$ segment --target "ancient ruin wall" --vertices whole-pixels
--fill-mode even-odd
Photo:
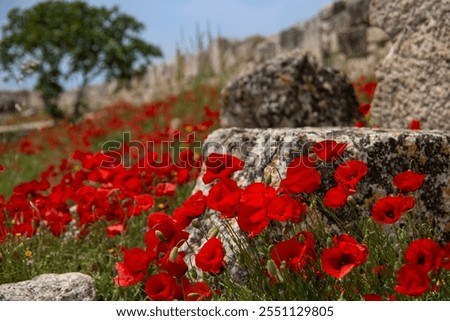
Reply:
[[[225,74],[230,78],[252,70],[259,64],[280,54],[296,48],[301,48],[313,54],[320,63],[344,71],[352,80],[363,74],[369,74],[373,72],[378,61],[385,56],[390,47],[389,37],[380,29],[370,26],[368,16],[369,0],[338,0],[322,9],[318,15],[302,23],[297,24],[272,36],[265,37],[255,36],[242,40],[231,40],[223,38],[216,39],[211,42],[206,50],[192,54],[180,55],[171,62],[153,65],[149,66],[144,76],[140,79],[134,79],[129,88],[115,91],[115,82],[100,85],[92,86],[87,89],[87,100],[91,108],[98,108],[118,100],[127,100],[138,104],[168,93],[172,93],[193,79],[207,73],[212,77]],[[12,99],[26,108],[42,108],[43,106],[38,94],[33,91],[26,95],[22,93]],[[60,106],[72,106],[75,99],[75,91],[68,91],[61,96]],[[11,99],[11,92],[8,96]]]

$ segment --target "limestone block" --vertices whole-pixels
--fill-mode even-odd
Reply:
[[[95,299],[95,282],[90,276],[80,273],[66,273],[64,274],[42,274],[30,280],[14,283],[4,284],[0,285],[0,300],[5,301],[91,301]]]

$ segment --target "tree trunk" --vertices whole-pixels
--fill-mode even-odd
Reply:
[[[74,108],[73,118],[76,119],[80,117],[81,117],[81,109],[83,106],[84,92],[86,87],[88,83],[88,78],[85,76],[83,76],[83,80],[77,93],[76,99],[75,103]]]

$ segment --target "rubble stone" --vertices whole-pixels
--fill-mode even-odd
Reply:
[[[223,91],[223,104],[221,112],[221,127],[237,127],[258,128],[281,127],[325,126],[349,126],[353,125],[358,116],[358,106],[352,86],[342,74],[330,68],[319,67],[312,55],[302,53],[299,49],[278,57],[260,66],[253,72],[245,75],[231,82]]]
[[[0,285],[0,300],[3,301],[91,301],[95,299],[95,282],[90,276],[80,273],[66,273],[64,274],[42,274],[30,280],[14,283],[4,284]]]

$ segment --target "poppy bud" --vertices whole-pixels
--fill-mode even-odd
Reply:
[[[171,253],[170,251],[169,258],[170,262],[175,263],[178,255],[178,247],[174,246],[176,247],[172,248]]]
[[[333,243],[332,239],[331,237],[327,237],[326,242],[326,246],[329,247],[327,248],[332,247]]]
[[[270,185],[272,182],[272,176],[270,173],[265,179],[265,184],[266,186],[270,186]]]
[[[353,206],[356,206],[357,205],[355,200],[352,195],[349,195],[347,198],[347,203]]]
[[[219,232],[219,229],[216,227],[212,227],[208,233],[208,239],[209,239],[213,238],[217,236]]]
[[[191,293],[187,294],[187,297],[192,298],[196,298],[200,297],[200,294],[198,293],[192,292],[194,293]]]
[[[160,241],[166,241],[166,239],[164,235],[161,231],[157,230],[156,229],[155,234]]]
[[[193,280],[194,278],[194,280],[197,279],[198,275],[197,271],[195,270],[197,269],[191,269],[189,272]]]
[[[400,241],[405,240],[406,240],[406,232],[402,229],[400,229],[398,233],[398,237]]]
[[[268,273],[272,276],[277,276],[278,269],[277,268],[274,261],[270,259],[269,261],[268,259],[266,266]]]
[[[191,222],[191,226],[198,229],[201,227],[199,222],[197,220],[194,220]]]

